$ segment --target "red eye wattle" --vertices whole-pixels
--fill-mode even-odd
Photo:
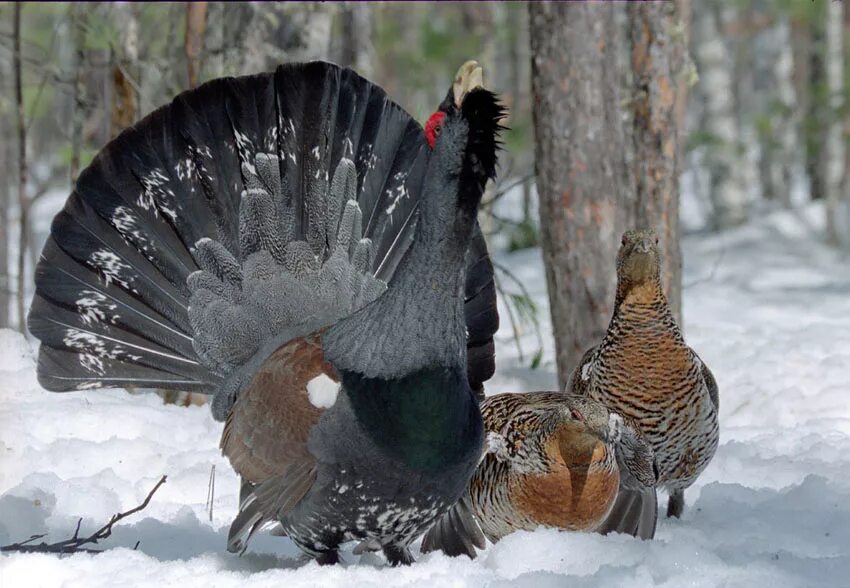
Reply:
[[[437,111],[430,116],[425,125],[424,131],[426,139],[430,147],[433,149],[440,131],[443,121],[446,117],[446,113],[439,111]]]

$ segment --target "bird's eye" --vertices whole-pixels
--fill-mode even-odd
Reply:
[[[659,243],[659,239],[657,235],[655,238],[655,244],[658,245]]]
[[[627,237],[625,234],[622,236],[621,243],[623,245],[625,245],[627,241]]]
[[[434,127],[433,132],[435,136],[436,136],[440,135],[442,126],[443,125],[439,124],[438,125]]]
[[[572,409],[571,412],[571,416],[576,420],[583,421],[584,417],[580,410],[576,409]]]

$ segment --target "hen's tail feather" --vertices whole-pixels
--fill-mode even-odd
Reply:
[[[466,555],[474,560],[477,554],[476,548],[483,549],[486,544],[486,540],[473,514],[469,494],[465,493],[454,505],[435,522],[433,526],[424,536],[421,547],[422,554],[439,550],[451,557]]]
[[[55,220],[36,273],[37,295],[30,314],[30,329],[42,342],[38,373],[44,386],[53,390],[129,385],[215,392],[234,368],[233,358],[209,355],[221,342],[198,330],[197,317],[217,310],[235,317],[247,298],[262,302],[258,297],[279,272],[291,299],[309,298],[314,289],[344,290],[356,306],[380,294],[379,282],[359,276],[370,273],[387,282],[412,241],[428,152],[420,126],[379,89],[353,72],[325,63],[281,65],[275,73],[215,80],[177,97],[108,144],[79,178],[77,188]],[[492,270],[478,263],[468,289],[471,349],[492,342],[493,319],[485,317]],[[486,369],[474,368],[476,381],[489,377]],[[264,338],[263,326],[257,326],[253,336]],[[485,349],[484,362],[492,361],[492,353]]]
[[[644,539],[653,539],[655,534],[657,518],[657,496],[654,488],[630,489],[621,486],[619,493],[611,512],[597,531],[603,534],[614,532],[627,534]]]

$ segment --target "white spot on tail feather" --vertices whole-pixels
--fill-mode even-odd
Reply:
[[[84,324],[91,325],[94,323],[101,323],[108,320],[109,322],[114,324],[117,317],[115,313],[117,306],[109,301],[106,296],[98,292],[90,290],[83,290],[80,292],[81,296],[76,302],[77,312]]]
[[[103,338],[94,333],[88,332],[73,328],[67,328],[62,342],[69,348],[78,352],[80,365],[88,371],[103,377],[106,368],[102,359],[139,361],[141,357],[137,355],[129,354],[123,346]]]
[[[308,397],[312,405],[318,408],[329,408],[334,405],[340,387],[340,383],[336,382],[323,373],[310,380],[307,384],[307,389]]]
[[[132,269],[131,266],[123,262],[113,251],[103,249],[93,252],[89,258],[89,264],[98,269],[102,272],[106,284],[115,283],[131,291],[135,292],[135,290],[130,288],[128,279],[123,276],[122,272]]]

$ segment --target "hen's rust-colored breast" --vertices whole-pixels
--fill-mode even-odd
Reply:
[[[290,342],[276,351],[264,362],[251,382],[240,394],[227,420],[221,442],[222,451],[236,471],[244,478],[256,484],[283,472],[289,464],[311,459],[306,444],[311,429],[318,421],[324,409],[318,408],[311,403],[307,393],[307,383],[323,373],[337,382],[337,376],[332,366],[324,360],[320,336],[317,334]]]
[[[576,531],[588,531],[596,529],[610,511],[617,496],[619,484],[619,473],[607,448],[602,441],[581,431],[575,426],[566,425],[545,442],[545,449],[550,466],[548,474],[528,474],[515,476],[510,485],[511,501],[532,520],[541,525]]]

